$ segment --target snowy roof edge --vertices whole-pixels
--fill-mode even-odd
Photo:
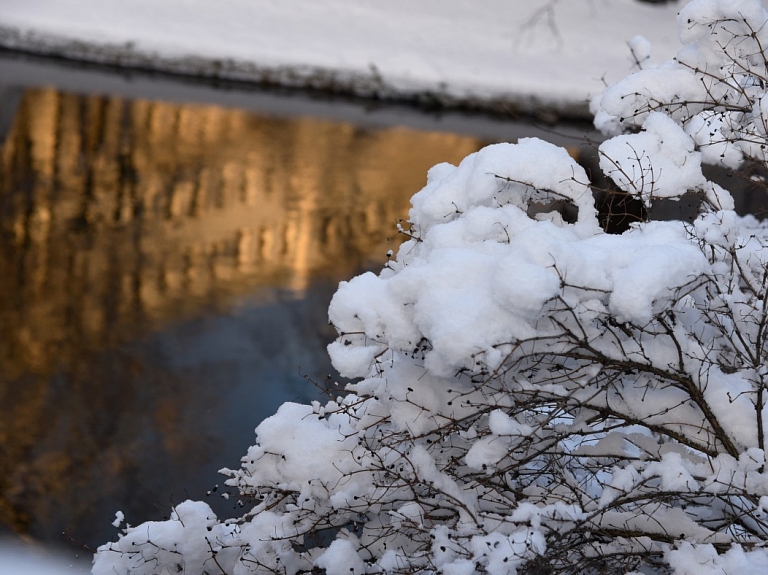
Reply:
[[[366,98],[404,102],[433,109],[449,109],[479,111],[497,114],[531,116],[551,121],[564,120],[591,120],[587,102],[544,97],[540,94],[490,91],[483,93],[467,90],[462,93],[439,85],[403,83],[394,78],[384,78],[373,64],[367,72],[325,68],[301,65],[265,66],[252,61],[212,58],[196,55],[173,57],[139,49],[131,42],[118,44],[89,42],[58,35],[38,33],[0,25],[0,49],[57,57],[70,60],[212,80],[216,79],[262,85],[307,89],[337,95],[348,95]]]

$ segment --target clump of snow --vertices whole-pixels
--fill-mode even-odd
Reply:
[[[122,511],[117,511],[115,515],[115,519],[112,523],[113,527],[118,527],[123,523],[124,519],[124,515]]]
[[[94,558],[93,573],[130,573],[149,575],[159,573],[194,572],[201,573],[216,566],[211,554],[214,549],[222,562],[235,553],[225,547],[231,541],[234,529],[218,522],[216,516],[206,503],[187,500],[175,507],[168,521],[148,522],[136,527],[127,527],[119,541],[102,546]]]
[[[701,172],[701,154],[694,151],[694,142],[677,123],[667,116],[658,112],[653,112],[644,120],[641,133],[617,136],[603,143],[600,147],[600,168],[623,190],[642,199],[647,206],[656,198],[678,198],[687,192],[703,188],[706,180]]]
[[[322,487],[316,487],[312,480],[320,479],[326,483],[341,481],[345,474],[355,466],[347,456],[352,443],[348,438],[353,431],[347,418],[333,413],[318,415],[311,406],[286,402],[279,408],[277,413],[263,421],[257,428],[259,443],[251,447],[246,455],[244,468],[247,473],[241,474],[240,479],[244,484],[267,485],[286,490],[307,490],[311,492]],[[306,461],[313,461],[313,465],[308,466]],[[264,461],[271,461],[271,465],[265,465]]]
[[[734,546],[723,554],[719,554],[712,544],[694,544],[684,541],[675,548],[668,551],[666,557],[669,564],[674,570],[675,575],[721,575],[725,573],[737,573],[741,575],[761,575],[768,572],[768,549],[756,549],[748,552],[739,546]]]
[[[366,573],[365,564],[360,556],[357,546],[347,539],[337,539],[319,556],[315,562],[316,566],[325,570],[326,575],[357,575]]]
[[[621,238],[608,241],[598,227],[593,200],[582,168],[562,151],[541,141],[528,139],[516,144],[494,145],[466,158],[455,170],[443,166],[438,173],[432,173],[426,187],[412,198],[411,223],[418,238],[402,244],[397,258],[382,275],[365,274],[342,285],[330,304],[330,319],[342,335],[328,350],[334,363],[345,375],[363,377],[377,361],[374,357],[385,348],[411,351],[422,340],[429,340],[431,349],[424,351],[424,366],[440,377],[485,361],[494,370],[503,358],[502,346],[535,336],[547,308],[561,299],[584,305],[595,299],[594,291],[567,289],[566,284],[603,290],[610,296],[604,299],[614,314],[623,320],[648,321],[661,301],[704,270],[705,260],[680,227],[659,224],[632,231]],[[528,211],[534,203],[565,199],[578,211],[573,225],[530,217]],[[668,185],[659,189],[669,195],[686,191],[685,176],[703,188],[706,183],[693,157],[684,173],[673,161],[666,159],[669,168]],[[690,141],[671,121],[663,127],[678,130],[678,143]],[[534,168],[536,158],[552,167],[537,172]],[[685,163],[685,150],[680,151],[680,164]],[[624,149],[623,140],[613,147]],[[609,145],[603,153],[614,151]]]
[[[498,144],[489,146],[478,152],[467,156],[457,168],[443,163],[438,169],[430,171],[426,187],[412,197],[411,223],[418,229],[452,221],[472,207],[486,206],[495,207],[506,205],[527,209],[532,202],[550,202],[561,199],[572,203],[578,211],[578,220],[583,226],[594,227],[596,213],[585,170],[569,156],[566,150],[535,138],[523,138],[516,144]],[[546,170],[539,169],[542,165],[547,166]]]
[[[501,410],[494,410],[489,415],[488,425],[491,432],[496,435],[529,435],[533,432],[533,428],[525,424],[521,424],[513,419]]]

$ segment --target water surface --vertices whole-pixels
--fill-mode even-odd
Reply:
[[[304,376],[321,383],[335,378],[324,349],[335,333],[327,324],[326,307],[338,281],[383,264],[388,249],[397,249],[396,220],[407,217],[408,198],[423,185],[427,168],[441,161],[455,162],[484,144],[479,137],[401,127],[375,127],[306,116],[285,117],[238,108],[103,95],[36,87],[22,90],[0,151],[0,519],[3,529],[50,542],[73,541],[93,547],[117,535],[110,523],[119,509],[132,524],[167,516],[171,504],[199,497],[221,480],[216,469],[235,466],[254,439],[253,428],[286,400],[310,400],[319,394]],[[223,514],[231,504],[218,499],[217,510]]]

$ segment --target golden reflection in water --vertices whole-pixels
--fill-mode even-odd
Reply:
[[[383,262],[397,219],[406,217],[409,197],[423,185],[427,168],[440,161],[456,162],[483,144],[475,138],[397,128],[376,130],[309,118],[281,119],[235,109],[61,93],[48,88],[26,92],[0,157],[0,523],[22,532],[44,523],[63,506],[72,518],[106,494],[128,489],[122,477],[133,464],[130,439],[150,425],[170,458],[196,448],[184,441],[185,411],[192,402],[207,402],[205,390],[194,396],[186,381],[159,381],[131,356],[104,357],[103,351],[214,307],[219,309],[262,286],[281,286],[301,293],[318,275],[342,280],[367,265]],[[147,412],[143,421],[126,420],[137,409]],[[146,381],[151,391],[134,388],[136,380]],[[73,387],[61,390],[63,380]]]

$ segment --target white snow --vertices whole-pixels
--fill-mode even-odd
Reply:
[[[123,522],[125,518],[124,519],[124,514],[123,512],[118,510],[115,515],[115,520],[111,524],[115,527],[119,527]]]
[[[230,60],[238,64],[230,75],[247,77],[252,66],[292,73],[281,78],[307,78],[319,70],[330,71],[337,79],[366,78],[368,84],[382,81],[397,93],[434,92],[460,98],[509,99],[529,109],[538,101],[561,107],[582,106],[608,83],[625,75],[635,64],[627,41],[642,32],[650,44],[633,40],[632,45],[644,59],[652,48],[654,60],[668,60],[678,47],[674,18],[680,4],[654,5],[631,0],[486,0],[480,3],[455,0],[386,0],[294,0],[286,3],[267,0],[4,0],[0,5],[0,44],[43,50],[55,50],[90,59],[158,65],[164,60],[166,67],[221,74]]]
[[[366,571],[365,565],[359,554],[356,546],[350,541],[346,539],[340,539],[334,541],[328,548],[316,561],[316,565],[321,568],[329,575],[353,575],[364,574]]]
[[[675,549],[670,550],[667,554],[667,559],[675,571],[675,575],[720,575],[724,574],[755,575],[762,575],[768,572],[768,552],[764,549],[757,549],[753,551],[745,551],[742,547],[735,546],[720,556],[712,545],[695,545],[688,542],[683,542]]]
[[[690,190],[701,189],[705,186],[706,180],[701,172],[701,154],[694,151],[694,142],[677,123],[667,116],[659,112],[653,112],[644,120],[642,133],[616,136],[600,145],[600,167],[623,190],[642,199],[646,205],[650,205],[652,198],[678,198]]]

